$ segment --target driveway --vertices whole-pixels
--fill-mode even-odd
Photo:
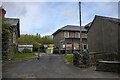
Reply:
[[[3,78],[118,78],[118,74],[117,73],[107,72],[97,71],[93,70],[95,69],[94,67],[88,68],[80,68],[76,67],[71,64],[68,64],[64,61],[63,56],[64,55],[56,55],[48,54],[50,55],[46,54],[48,55],[43,54],[43,56],[42,54],[39,60],[38,60],[35,58],[30,59],[21,61],[14,62],[3,65],[3,75],[2,73]]]

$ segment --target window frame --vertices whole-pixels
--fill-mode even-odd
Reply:
[[[64,31],[64,36],[65,38],[69,38],[69,31]]]
[[[80,38],[80,33],[79,32],[75,32],[75,38]]]

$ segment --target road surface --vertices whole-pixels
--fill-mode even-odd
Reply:
[[[43,54],[45,55],[41,55],[39,60],[35,59],[37,58],[33,58],[26,60],[13,62],[3,65],[2,71],[3,69],[2,77],[5,78],[118,78],[118,74],[116,73],[109,72],[95,71],[95,68],[94,67],[88,68],[80,68],[76,67],[71,64],[68,64],[64,61],[63,56],[64,55],[54,55],[48,54],[50,55]]]

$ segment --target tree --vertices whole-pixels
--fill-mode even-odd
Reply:
[[[46,44],[52,44],[53,42],[53,40],[51,36],[45,36],[41,37],[40,34],[37,33],[38,35],[20,35],[22,36],[18,39],[18,43],[21,44],[26,44],[31,45],[32,43],[33,47],[33,50],[36,51],[37,51],[38,47],[38,43],[41,43],[41,46],[40,46],[43,50],[43,45]],[[39,37],[37,36],[39,35]]]
[[[42,38],[42,42],[45,44],[53,44],[53,38],[50,36],[43,36]]]

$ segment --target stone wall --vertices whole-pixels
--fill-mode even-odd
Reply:
[[[119,68],[120,66],[120,62],[116,61],[98,61],[96,65],[96,70],[99,71],[103,71],[116,72],[120,73],[120,68]]]
[[[89,53],[89,64],[90,66],[95,65],[96,65],[96,62],[99,61],[120,61],[120,57],[119,59],[120,55],[117,53]]]
[[[95,58],[95,54],[90,53],[89,56],[89,66],[94,66],[96,63]]]

